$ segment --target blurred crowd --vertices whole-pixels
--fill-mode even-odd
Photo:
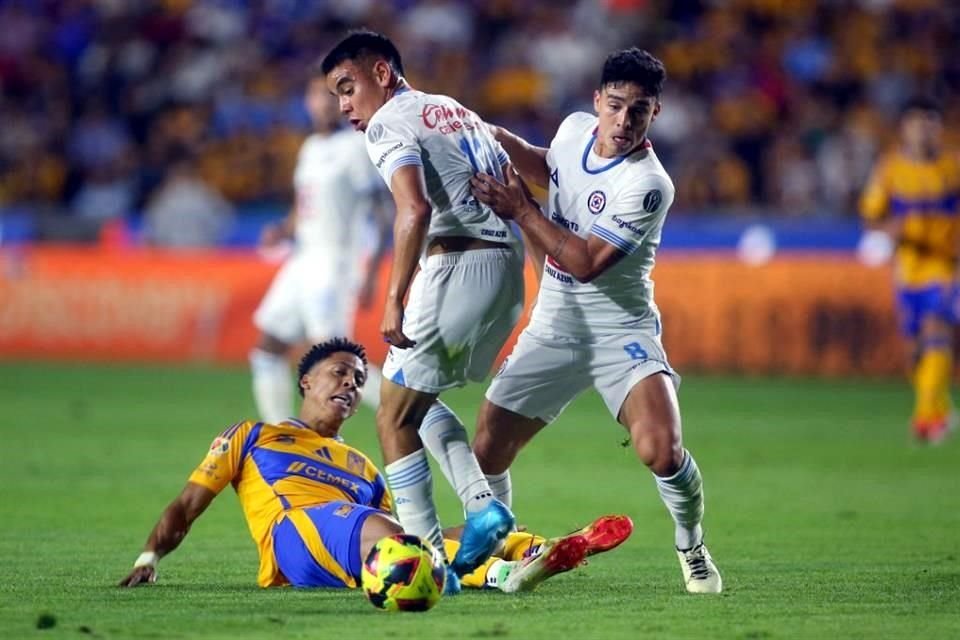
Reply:
[[[675,212],[716,212],[760,208],[788,215],[853,215],[855,198],[877,153],[891,143],[898,106],[916,91],[937,95],[948,107],[948,131],[960,132],[956,97],[960,87],[960,3],[927,0],[411,0],[0,0],[0,212],[18,211],[42,219],[51,235],[67,221],[141,220],[148,240],[160,244],[215,244],[235,218],[254,208],[286,209],[291,199],[291,176],[298,146],[310,127],[300,98],[308,67],[350,27],[362,25],[390,34],[404,55],[408,78],[416,88],[451,94],[493,122],[507,125],[535,142],[547,143],[564,114],[590,108],[602,61],[610,50],[635,43],[663,58],[669,75],[662,113],[650,136],[678,187]]]

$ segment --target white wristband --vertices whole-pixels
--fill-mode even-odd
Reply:
[[[159,555],[153,551],[144,551],[139,555],[134,564],[134,568],[137,568],[145,566],[149,566],[155,568],[159,559]]]

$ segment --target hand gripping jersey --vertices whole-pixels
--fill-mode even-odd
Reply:
[[[502,167],[509,159],[477,115],[449,97],[406,89],[394,96],[371,119],[365,134],[368,154],[376,169],[389,187],[395,170],[403,166],[418,165],[423,167],[427,194],[433,209],[427,239],[442,236],[465,236],[506,243],[516,242],[516,238],[509,226],[470,194],[470,179],[476,172],[486,172],[503,181]]]
[[[593,152],[597,117],[584,113],[575,113],[565,119],[552,142],[546,158],[550,170],[549,199],[545,215],[583,239],[593,235],[615,246],[628,255],[589,283],[580,283],[548,256],[546,260],[538,298],[530,322],[530,331],[548,337],[564,336],[582,338],[619,333],[632,328],[648,328],[654,333],[659,333],[659,313],[653,300],[653,283],[650,277],[665,218],[674,196],[674,186],[648,143],[627,157],[601,158]]]
[[[233,425],[215,438],[205,458],[188,479],[218,493],[231,483],[236,491],[252,536],[258,547],[260,561],[258,584],[264,587],[283,583],[273,551],[273,530],[288,511],[339,501],[377,508],[389,513],[393,507],[383,476],[364,454],[339,440],[321,436],[301,422],[291,419],[277,425],[248,421]]]

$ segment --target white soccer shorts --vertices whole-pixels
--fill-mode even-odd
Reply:
[[[532,332],[528,327],[521,334],[512,352],[504,362],[487,391],[486,398],[498,406],[529,418],[538,418],[548,423],[554,420],[574,398],[591,385],[595,387],[615,420],[631,389],[644,378],[663,372],[670,375],[675,387],[679,388],[680,378],[669,365],[659,337],[651,333],[634,331],[582,340],[547,336]]]
[[[254,315],[254,323],[259,330],[290,345],[297,344],[305,340],[316,341],[339,336],[353,336],[357,302],[357,289],[352,276],[344,278],[343,274],[352,274],[354,270],[348,262],[348,257],[338,260],[306,253],[292,255],[279,270]]]
[[[504,248],[438,254],[427,257],[422,269],[415,277],[404,312],[403,331],[417,345],[408,349],[390,348],[383,369],[384,377],[404,387],[428,393],[436,393],[465,385],[468,380],[481,381],[489,374],[496,357],[521,315],[524,301],[523,258],[517,251]]]

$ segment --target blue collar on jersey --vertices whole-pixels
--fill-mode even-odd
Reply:
[[[601,173],[613,168],[618,165],[635,152],[640,149],[647,148],[650,142],[646,139],[632,151],[628,154],[616,158],[598,169],[592,170],[588,167],[587,162],[590,152],[596,140],[596,131],[594,131],[582,155],[582,167],[585,172],[589,174],[594,175]]]

